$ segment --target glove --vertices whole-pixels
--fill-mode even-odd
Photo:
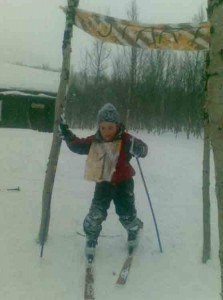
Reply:
[[[131,154],[136,157],[145,157],[147,154],[148,150],[147,145],[143,143],[144,142],[138,140],[134,138],[132,138],[131,146],[130,151]]]
[[[70,141],[76,136],[70,131],[67,124],[61,122],[59,125],[58,129],[59,131],[60,138],[64,140],[69,142]]]

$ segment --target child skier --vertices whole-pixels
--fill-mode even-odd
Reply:
[[[120,121],[119,113],[112,104],[107,103],[98,111],[97,120],[98,129],[95,134],[84,138],[79,138],[71,132],[66,124],[61,123],[59,127],[62,139],[66,141],[67,145],[71,151],[80,154],[88,154],[86,162],[85,173],[85,179],[95,181],[96,183],[94,194],[89,212],[85,218],[83,224],[83,228],[86,235],[86,247],[85,249],[86,255],[93,254],[102,228],[102,222],[107,218],[107,211],[112,200],[114,201],[115,209],[121,223],[128,233],[128,246],[136,247],[138,231],[143,228],[143,223],[137,216],[137,212],[135,207],[134,188],[134,182],[132,177],[136,174],[133,168],[129,163],[132,156],[146,157],[148,149],[145,143],[126,132],[124,126]]]

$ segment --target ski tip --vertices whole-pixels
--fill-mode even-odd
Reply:
[[[128,271],[127,270],[125,274],[121,273],[120,274],[116,282],[116,285],[119,286],[124,286],[126,283],[128,275]]]

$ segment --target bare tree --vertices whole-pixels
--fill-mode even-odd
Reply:
[[[204,112],[204,137],[203,158],[203,177],[202,175],[203,183],[202,191],[203,201],[203,249],[202,262],[205,263],[210,259],[211,241],[211,235],[210,214],[210,146],[209,125],[209,121],[208,114]]]
[[[42,257],[43,246],[47,238],[48,234],[50,219],[50,215],[51,201],[54,183],[57,166],[60,150],[61,144],[61,140],[58,133],[58,124],[59,124],[61,115],[65,106],[67,88],[69,80],[70,66],[71,40],[73,32],[73,24],[75,12],[75,8],[78,6],[79,0],[68,0],[68,6],[66,10],[66,22],[64,34],[63,45],[63,57],[61,77],[60,83],[56,100],[55,115],[53,137],[47,168],[45,178],[42,199],[42,213],[38,239],[42,247],[41,252]]]
[[[130,112],[132,111],[136,112],[139,108],[138,107],[139,102],[137,102],[135,92],[137,83],[140,77],[140,73],[142,69],[143,64],[145,61],[145,50],[134,47],[130,47],[132,48],[124,48],[124,51],[126,59],[127,64],[126,64],[128,72],[127,73],[129,79],[128,94],[128,101],[126,119],[126,126],[129,127],[129,123],[130,115],[131,113],[131,123],[135,123],[133,119],[134,115]],[[127,11],[127,15],[130,20],[133,21],[137,21],[139,13],[138,12],[137,1],[133,0],[130,5],[130,7]]]
[[[215,170],[216,194],[218,206],[218,218],[219,240],[219,254],[221,270],[221,296],[223,300],[223,83],[223,42],[223,3],[219,0],[208,0],[208,15],[211,25],[210,60],[207,71],[208,75],[208,92],[207,103],[210,125],[210,134],[213,151]]]
[[[85,87],[87,86],[88,82],[89,66],[89,58],[90,58],[87,52],[85,52],[83,57],[83,54],[81,57],[80,65],[82,81],[83,81],[82,86]]]
[[[110,56],[111,52],[110,48],[108,47],[106,43],[98,40],[93,41],[93,46],[91,51],[88,50],[87,53],[89,68],[90,73],[94,79],[94,83],[97,87],[104,75],[106,70],[108,67],[108,60]]]
[[[210,259],[211,243],[211,236],[210,203],[210,151],[211,147],[210,147],[209,124],[209,120],[208,115],[206,111],[206,107],[204,107],[204,121],[203,154],[203,166],[202,187],[203,209],[203,247],[202,262],[205,263]],[[195,14],[192,20],[198,23],[206,21],[206,14],[202,5],[197,14]],[[206,58],[209,56],[206,54]]]
[[[198,10],[197,14],[194,15],[192,19],[193,22],[197,23],[204,22],[207,18],[206,13],[203,7],[204,6],[200,6],[199,10]]]

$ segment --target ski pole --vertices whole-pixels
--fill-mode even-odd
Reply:
[[[142,170],[139,160],[139,159],[137,156],[135,157],[139,168],[143,183],[145,188],[146,194],[148,199],[152,214],[154,223],[155,225],[156,232],[158,240],[160,252],[162,253],[163,252],[161,242],[158,228],[154,212],[151,201],[148,190],[145,180]]]

